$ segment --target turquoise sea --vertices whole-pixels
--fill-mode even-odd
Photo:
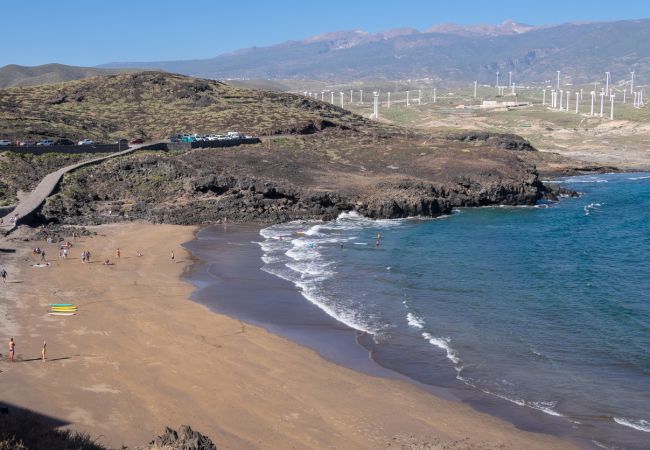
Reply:
[[[557,181],[583,195],[533,207],[501,207],[457,210],[450,216],[428,220],[416,219],[371,221],[354,214],[344,214],[335,221],[324,223],[305,222],[276,225],[262,230],[263,270],[292,282],[308,301],[339,321],[366,334],[361,341],[378,363],[427,384],[473,390],[520,408],[534,410],[563,421],[596,446],[628,448],[650,448],[650,173],[582,176]]]

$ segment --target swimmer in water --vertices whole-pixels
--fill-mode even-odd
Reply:
[[[376,241],[376,245],[378,248],[381,244],[381,237],[382,237],[380,233],[377,233]]]

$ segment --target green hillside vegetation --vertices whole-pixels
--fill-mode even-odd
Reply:
[[[55,138],[66,137],[74,140],[84,138],[107,142],[120,138],[141,137],[147,139],[165,138],[174,133],[185,132],[207,133],[233,130],[259,135],[291,133],[306,133],[328,127],[356,128],[369,126],[370,122],[348,111],[296,95],[256,90],[232,86],[216,81],[199,79],[159,72],[142,72],[133,74],[112,75],[56,84],[14,88],[0,90],[0,138],[15,139],[50,137]]]

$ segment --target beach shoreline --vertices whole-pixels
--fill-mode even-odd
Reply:
[[[424,445],[446,445],[450,448],[576,448],[572,442],[548,435],[521,431],[508,422],[477,411],[467,405],[439,398],[405,381],[369,375],[328,361],[313,351],[255,325],[213,312],[189,299],[195,290],[187,281],[188,271],[195,262],[181,244],[192,241],[198,228],[132,223],[90,228],[99,234],[77,241],[69,259],[59,261],[52,246],[47,246],[51,267],[31,268],[34,257],[29,250],[35,242],[12,242],[18,249],[10,266],[6,311],[0,311],[4,338],[16,338],[18,364],[0,363],[0,377],[7,388],[3,394],[3,403],[59,419],[69,427],[99,437],[99,443],[111,446],[144,444],[165,427],[186,424],[210,436],[219,448],[419,448]],[[80,312],[74,317],[50,317],[46,313],[48,302],[78,303]],[[90,249],[96,262],[84,265],[78,257],[82,249]],[[38,357],[43,339],[48,341],[48,362],[42,363]],[[118,246],[122,256],[112,265],[102,265],[102,259],[115,260]],[[169,261],[173,249],[177,262]]]

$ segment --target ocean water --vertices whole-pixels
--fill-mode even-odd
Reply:
[[[650,448],[650,173],[584,176],[560,180],[563,185],[581,192],[581,197],[535,207],[498,207],[460,210],[439,219],[367,220],[351,212],[331,222],[305,222],[276,225],[262,230],[263,270],[294,283],[305,298],[339,321],[366,334],[362,341],[377,362],[419,381],[434,385],[479,391],[516,407],[530,409],[562,420],[595,445],[610,448]]]

